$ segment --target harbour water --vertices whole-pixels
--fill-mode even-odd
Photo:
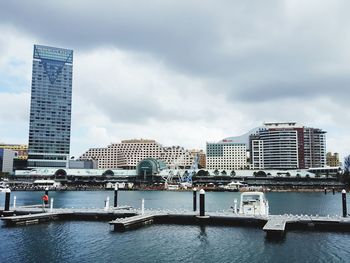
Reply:
[[[278,241],[270,241],[265,238],[265,234],[261,229],[246,227],[238,227],[163,225],[152,225],[135,230],[122,233],[113,233],[107,222],[76,221],[61,221],[23,227],[6,228],[2,226],[0,230],[0,262],[284,262],[347,262],[350,257],[348,246],[350,242],[350,233],[288,231],[285,239]],[[270,206],[270,213],[275,214],[291,213],[296,214],[341,215],[341,196],[339,192],[335,195],[319,193],[266,193]],[[192,192],[146,191],[119,191],[119,200],[121,205],[130,205],[136,208],[141,207],[141,199],[145,198],[145,207],[155,209],[192,209]],[[113,201],[113,191],[85,191],[73,192],[50,192],[50,197],[54,198],[54,207],[102,207],[108,194]],[[207,192],[206,197],[206,211],[213,211],[225,210],[232,206],[234,198],[239,198],[239,193],[221,192]],[[42,192],[12,192],[17,198],[17,205],[27,205],[39,203]],[[0,194],[0,205],[4,204],[4,194]]]

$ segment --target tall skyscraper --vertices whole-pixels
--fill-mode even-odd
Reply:
[[[67,167],[69,157],[70,147],[71,115],[72,85],[73,51],[66,49],[38,45],[34,45],[32,79],[30,117],[29,134],[28,161],[28,167]]]

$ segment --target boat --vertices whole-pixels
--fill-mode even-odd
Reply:
[[[4,191],[10,187],[4,182],[0,182],[0,192],[6,192]]]
[[[105,190],[114,190],[116,185],[118,186],[118,190],[125,190],[132,189],[134,185],[133,183],[129,183],[121,182],[122,183],[115,182],[117,183],[108,182],[105,187]]]
[[[239,209],[239,214],[248,215],[258,215],[267,216],[269,213],[269,207],[268,202],[263,192],[245,192],[241,194],[240,206]]]
[[[180,188],[179,184],[167,184],[166,189],[169,190],[179,190]]]
[[[181,182],[179,186],[180,186],[181,189],[185,189],[192,188],[192,183],[188,182]]]
[[[238,192],[241,188],[246,186],[246,184],[239,182],[233,181],[228,184],[226,185],[219,186],[219,189],[221,189],[225,191],[229,191]]]
[[[248,186],[246,183],[245,185],[241,185],[243,186],[238,190],[241,192],[249,192],[247,191],[254,192],[260,192],[268,190],[266,189],[262,186]]]
[[[57,189],[61,187],[61,183],[54,180],[35,180],[33,183],[33,184],[36,188],[43,189],[47,189],[45,188],[52,189]]]

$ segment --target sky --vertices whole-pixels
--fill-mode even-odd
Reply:
[[[218,141],[226,137],[240,135],[266,122],[279,122],[294,121],[306,126],[321,128],[327,131],[327,150],[340,153],[341,158],[350,153],[350,106],[349,102],[350,92],[350,2],[337,0],[250,0],[246,1],[234,0],[206,0],[96,1],[82,0],[40,1],[36,0],[26,1],[13,0],[0,2],[0,143],[28,143],[30,96],[33,44],[39,44],[74,49],[71,155],[78,157],[91,147],[103,147],[125,139],[140,138],[154,139],[165,146],[178,145],[191,149],[205,149],[206,142]]]

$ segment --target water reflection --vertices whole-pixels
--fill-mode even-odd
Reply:
[[[203,245],[207,245],[209,243],[205,225],[200,225],[199,228],[199,233],[197,237],[199,240],[202,246]]]

